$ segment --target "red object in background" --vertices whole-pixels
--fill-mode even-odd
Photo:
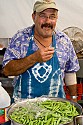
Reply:
[[[78,98],[76,99],[81,100],[82,100],[83,90],[83,78],[77,78],[77,92]]]
[[[0,116],[0,124],[5,122],[5,115],[4,114]]]
[[[76,99],[81,100],[82,98],[82,90],[83,92],[82,87],[82,83],[78,84],[77,85],[77,92],[78,98]]]
[[[7,111],[8,108],[4,108],[6,109],[0,109],[0,125],[2,125],[4,123],[9,121],[9,119],[7,117],[7,113],[6,115]]]

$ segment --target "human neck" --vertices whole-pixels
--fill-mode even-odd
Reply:
[[[34,39],[38,45],[38,46],[42,46],[45,47],[45,48],[50,46],[52,42],[52,35],[51,37],[47,37],[46,39],[46,37],[42,37],[36,34],[34,34]]]

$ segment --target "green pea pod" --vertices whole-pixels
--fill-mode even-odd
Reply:
[[[46,125],[50,125],[51,123],[52,118],[49,118],[47,121]]]
[[[61,117],[59,117],[58,121],[57,119],[57,124],[55,125],[59,125],[60,123]]]

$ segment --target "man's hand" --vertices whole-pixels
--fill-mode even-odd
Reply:
[[[41,62],[39,63],[45,62],[49,60],[53,57],[54,51],[54,47],[47,47],[49,48],[45,48],[41,50],[40,48],[36,53],[37,55],[37,62]]]

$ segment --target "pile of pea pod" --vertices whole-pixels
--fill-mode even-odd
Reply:
[[[76,111],[76,107],[69,102],[67,101],[64,102],[51,100],[48,100],[40,102],[35,102],[35,106],[34,104],[32,108],[28,107],[30,106],[24,107],[22,106],[21,108],[21,106],[16,108],[12,113],[11,115],[10,113],[10,118],[14,121],[20,124],[27,125],[57,125],[64,124],[73,120],[73,117],[78,115],[80,114]],[[30,104],[31,106],[31,101]],[[36,105],[36,110],[35,108]],[[28,103],[27,104],[28,106]]]

